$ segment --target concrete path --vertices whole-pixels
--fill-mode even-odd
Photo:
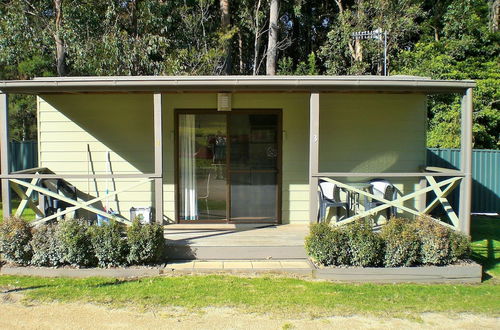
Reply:
[[[192,271],[194,272],[206,270],[219,271],[265,271],[288,272],[294,272],[298,270],[309,271],[313,269],[312,265],[306,260],[296,260],[292,261],[284,260],[253,260],[235,261],[231,260],[213,261],[202,261],[196,260],[194,261],[179,261],[168,263],[165,268],[175,271]]]

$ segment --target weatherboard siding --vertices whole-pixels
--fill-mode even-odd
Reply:
[[[38,99],[39,141],[39,165],[50,169],[59,174],[93,174],[86,146],[90,147],[94,174],[107,174],[107,152],[110,152],[111,167],[114,174],[131,174],[152,172],[153,143],[152,138],[152,98],[147,95],[124,95],[116,94],[112,95],[97,94],[93,95],[45,95]],[[152,183],[146,183],[131,190],[109,198],[107,204],[105,200],[101,205],[106,205],[128,217],[130,207],[147,207],[152,205]],[[123,189],[143,179],[99,179],[93,180],[69,179],[79,190],[92,196],[102,196],[107,191]],[[81,212],[84,217],[86,212]]]
[[[106,173],[106,152],[110,151],[113,173],[153,173],[153,94],[68,94],[62,95],[45,95],[39,99],[39,164],[58,173],[76,173],[85,174],[89,172],[87,149],[89,143],[96,173]],[[418,166],[425,164],[425,96],[417,94],[368,94],[326,93],[320,95],[320,170],[329,172],[346,171],[391,171],[417,171]],[[308,151],[309,139],[309,93],[233,93],[232,104],[235,113],[240,109],[283,109],[282,197],[282,223],[309,223]],[[216,93],[173,93],[163,95],[164,215],[168,221],[175,221],[174,137],[175,109],[216,109]],[[146,184],[128,192],[118,195],[120,209],[126,217],[131,206],[152,206],[152,184]],[[81,190],[95,195],[94,180],[69,180]],[[412,191],[416,188],[417,181],[412,179],[399,180],[401,190]],[[111,186],[110,180],[98,179],[99,195]],[[133,179],[115,180],[117,190],[134,183]]]

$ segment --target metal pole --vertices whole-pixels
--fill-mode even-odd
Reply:
[[[472,191],[472,126],[473,120],[472,116],[473,112],[473,99],[472,88],[468,88],[462,97],[461,114],[461,170],[464,174],[460,189],[460,208],[459,212],[460,226],[460,230],[466,234],[470,234],[471,209]]]
[[[8,114],[8,99],[7,94],[0,93],[0,139],[1,161],[0,172],[3,176],[9,174],[10,169],[9,168],[10,161],[9,156],[9,137]],[[11,213],[11,208],[10,187],[8,179],[1,179],[2,192],[3,214],[4,219],[10,217]]]

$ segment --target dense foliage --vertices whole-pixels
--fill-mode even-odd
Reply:
[[[73,219],[67,219],[69,220],[64,220],[59,223],[57,229],[57,234],[63,258],[64,263],[74,266],[92,266],[96,264],[96,259],[93,248],[88,224],[84,221]]]
[[[62,247],[58,235],[57,225],[48,224],[50,225],[44,225],[38,226],[33,229],[33,236],[30,243],[33,253],[31,264],[37,266],[42,266],[55,267],[64,264],[64,257]]]
[[[393,218],[383,227],[380,233],[374,232],[368,222],[359,221],[344,226],[336,227],[326,223],[313,224],[305,244],[308,255],[319,264],[327,266],[350,266],[373,267],[381,266],[392,267],[423,265],[448,265],[468,258],[470,254],[470,241],[468,237],[452,229],[445,227],[434,220],[426,217],[422,217],[415,220]]]
[[[305,247],[310,257],[311,257],[319,263],[325,265],[345,265],[350,263],[350,255],[349,250],[345,248],[348,243],[348,238],[345,231],[340,228],[337,230],[332,230],[332,227],[326,223],[320,223],[311,226],[310,233],[305,242]]]
[[[420,241],[416,229],[415,222],[407,219],[396,218],[392,218],[382,229],[380,233],[385,245],[384,265],[388,267],[409,266],[416,264],[418,260],[420,249]]]
[[[143,225],[136,219],[127,231],[127,241],[129,249],[129,253],[126,260],[131,264],[154,264],[161,261],[165,250],[164,232],[162,226],[157,224]]]
[[[421,244],[420,249],[420,262],[424,264],[443,265],[455,262],[460,259],[462,259],[470,254],[470,243],[467,237],[444,227],[436,222],[424,217],[417,219],[416,228],[419,238]]]
[[[382,264],[384,249],[383,241],[379,235],[373,231],[371,225],[367,222],[361,221],[357,221],[351,224],[348,224],[345,228],[347,239],[347,245],[343,247],[348,250],[350,255],[350,265],[365,267],[372,267],[379,266]]]
[[[68,265],[76,267],[109,267],[133,265],[155,265],[164,261],[165,241],[163,227],[157,224],[140,224],[137,220],[126,230],[123,225],[115,221],[107,222],[101,225],[89,224],[84,220],[69,219],[51,224],[42,224],[33,228],[25,220],[12,217],[0,223],[0,260],[16,264],[53,267]]]
[[[127,248],[127,243],[124,236],[124,230],[121,224],[115,221],[105,222],[102,226],[94,226],[90,227],[91,239],[92,245],[97,261],[99,267],[119,266],[126,264]]]
[[[32,237],[30,226],[22,219],[15,217],[5,219],[0,225],[0,253],[3,259],[9,262],[24,265],[29,264],[32,256],[32,251],[29,243]]]
[[[166,75],[273,74],[383,74],[383,38],[353,41],[352,32],[379,30],[387,32],[387,61],[389,74],[406,74],[428,76],[438,79],[475,79],[478,84],[474,98],[474,147],[499,149],[500,121],[499,100],[500,96],[499,41],[498,27],[500,0],[299,0],[289,1],[267,0],[188,0],[184,1],[142,0],[0,0],[0,79],[26,79],[38,76],[73,75]],[[458,96],[433,97],[429,105],[429,126],[428,145],[432,147],[458,147],[459,111]],[[22,96],[12,100],[12,134],[15,139],[26,140],[36,137],[34,117],[34,98]],[[270,21],[271,2],[280,4],[277,22]],[[269,42],[269,26],[278,31],[277,39]],[[265,61],[273,57],[274,68],[269,69]]]

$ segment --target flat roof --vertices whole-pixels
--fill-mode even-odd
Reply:
[[[473,80],[434,80],[424,77],[395,75],[397,76],[120,76],[78,77],[42,77],[31,80],[8,80],[0,81],[0,91],[4,93],[22,93],[33,94],[56,93],[86,93],[109,92],[265,92],[354,92],[358,91],[375,92],[413,92],[430,94],[462,92],[477,85]]]

